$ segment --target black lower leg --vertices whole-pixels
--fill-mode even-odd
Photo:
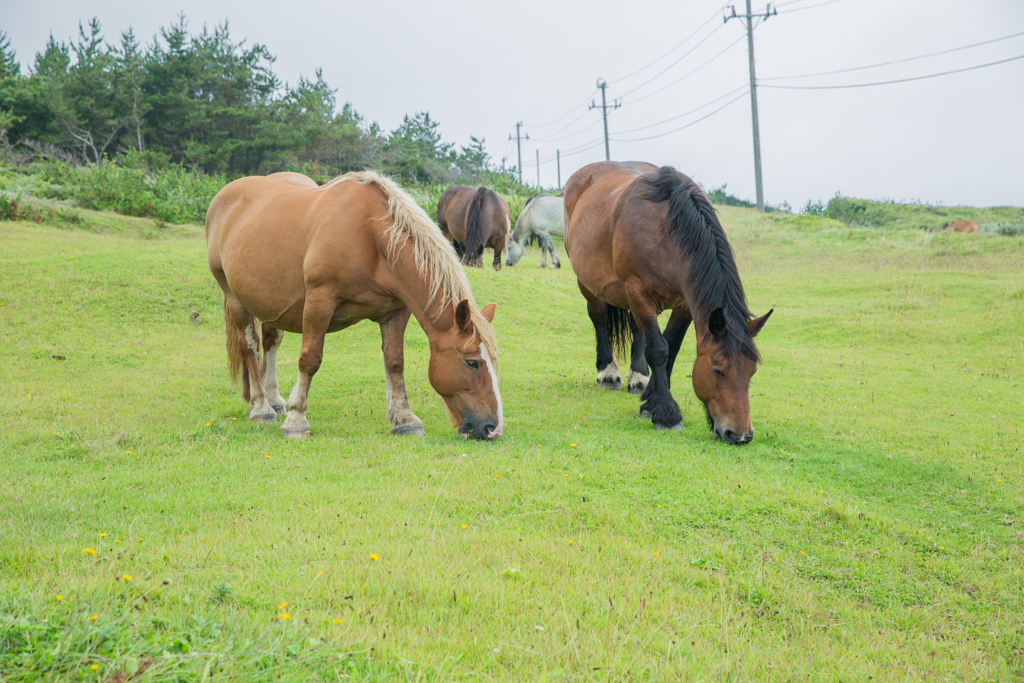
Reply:
[[[599,372],[603,370],[613,361],[614,357],[608,330],[607,315],[603,304],[590,305],[588,301],[588,313],[595,329],[596,345],[596,367]]]
[[[648,414],[656,427],[665,428],[676,428],[681,426],[682,420],[679,408],[670,391],[666,369],[668,354],[668,344],[663,337],[655,319],[654,323],[644,331],[646,359],[651,369],[651,375],[648,387],[643,396],[644,402],[641,406],[641,412]]]
[[[666,365],[666,374],[669,387],[671,386],[671,377],[675,361],[686,333],[692,320],[689,312],[681,309],[676,309],[673,312],[667,324],[663,335],[668,346],[668,357]]]

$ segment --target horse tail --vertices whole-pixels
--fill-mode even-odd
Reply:
[[[225,331],[225,342],[229,363],[229,370],[232,382],[237,384],[241,378],[242,398],[248,402],[251,398],[251,385],[249,371],[244,361],[239,333],[231,312],[230,303],[227,295],[224,295],[223,312]],[[250,315],[251,322],[254,332],[257,336],[257,350],[259,347],[259,338],[262,324]]]
[[[630,322],[632,315],[628,309],[621,308],[605,303],[605,308],[607,320],[607,327],[610,341],[613,349],[621,359],[631,357],[631,349],[633,341],[633,334]]]
[[[486,194],[487,188],[482,185],[476,192],[470,203],[467,218],[466,229],[464,262],[468,265],[474,263],[483,251],[484,243],[484,238],[482,234],[481,214]]]

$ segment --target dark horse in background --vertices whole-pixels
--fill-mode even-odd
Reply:
[[[451,241],[453,246],[465,265],[480,267],[482,263],[482,254],[485,247],[492,248],[494,255],[493,266],[495,270],[501,270],[501,254],[505,249],[511,227],[510,211],[504,200],[495,192],[485,187],[474,188],[465,186],[453,186],[444,192],[438,202],[437,214],[438,224],[442,231]]]
[[[565,244],[596,331],[598,383],[615,390],[622,386],[612,349],[631,347],[630,390],[642,393],[641,414],[662,429],[682,429],[681,412],[669,389],[673,365],[689,324],[694,323],[697,351],[692,376],[695,393],[704,405],[709,425],[720,440],[741,445],[753,440],[748,388],[760,357],[753,340],[773,311],[755,319],[750,313],[730,245],[707,195],[689,178],[673,169],[640,162],[599,162],[584,167],[572,175],[565,187],[566,234]],[[673,310],[663,334],[659,327],[658,316],[663,310]]]

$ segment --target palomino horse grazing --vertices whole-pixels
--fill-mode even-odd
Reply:
[[[567,223],[565,244],[596,331],[598,382],[616,389],[621,383],[612,352],[612,339],[622,348],[633,337],[630,385],[644,385],[641,410],[660,429],[682,428],[681,412],[669,389],[674,361],[690,322],[694,322],[698,349],[692,373],[694,391],[704,405],[708,421],[718,439],[737,445],[753,440],[749,403],[749,383],[760,357],[753,340],[773,311],[755,320],[749,311],[730,245],[708,198],[690,178],[670,168],[639,162],[598,162],[580,169],[567,181],[565,193]],[[658,314],[667,309],[673,310],[663,335],[658,326]],[[648,362],[652,368],[650,378],[645,377]]]
[[[453,186],[444,192],[438,202],[437,214],[439,226],[444,234],[450,238],[463,263],[470,266],[482,266],[482,254],[485,247],[492,248],[494,255],[493,268],[499,271],[501,267],[501,254],[505,249],[511,226],[510,211],[505,201],[495,192],[485,187],[474,188],[463,186]]]
[[[429,381],[445,402],[460,434],[480,439],[500,436],[504,425],[496,372],[496,343],[492,325],[494,303],[477,310],[466,276],[448,244],[423,210],[393,182],[372,172],[348,173],[321,187],[300,173],[284,173],[235,180],[220,191],[209,206],[206,223],[209,266],[223,293],[228,352],[233,376],[242,375],[243,397],[251,403],[250,420],[274,423],[277,413],[288,412],[282,427],[285,436],[307,436],[311,430],[305,415],[310,381],[322,363],[324,336],[369,318],[380,325],[386,377],[387,414],[393,433],[423,435],[422,423],[409,406],[404,380],[404,334],[410,315],[414,315],[428,336],[430,348]],[[279,392],[275,357],[285,331],[302,334],[298,380],[286,404]],[[264,353],[263,367],[258,364],[261,335]]]
[[[547,258],[549,252],[552,260],[552,268],[561,268],[551,235],[564,236],[564,202],[562,197],[543,193],[530,198],[517,219],[509,242],[505,266],[515,266],[523,255],[527,242],[537,235],[542,251],[542,257],[539,268],[547,267]]]

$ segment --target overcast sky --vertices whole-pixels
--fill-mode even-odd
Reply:
[[[325,79],[368,120],[393,129],[407,112],[430,111],[448,141],[466,145],[471,134],[484,138],[494,160],[515,164],[516,147],[507,140],[518,120],[532,139],[523,146],[524,180],[536,183],[536,151],[541,155],[540,179],[544,186],[556,185],[555,150],[562,149],[562,182],[578,167],[604,158],[603,143],[573,155],[568,152],[601,141],[600,113],[581,106],[595,96],[595,79],[607,79],[609,99],[622,98],[622,107],[609,114],[612,158],[674,165],[709,189],[727,183],[729,192],[752,200],[755,196],[750,105],[744,24],[734,20],[723,24],[720,0],[544,2],[486,3],[449,0],[430,2],[175,0],[160,3],[117,0],[0,0],[0,29],[6,30],[22,64],[28,66],[51,34],[63,41],[77,33],[77,20],[97,16],[111,42],[129,25],[146,42],[183,11],[193,31],[229,19],[232,37],[265,44],[276,57],[275,72],[290,83],[322,66]],[[964,73],[891,85],[833,90],[758,89],[765,198],[770,205],[787,201],[795,208],[833,195],[974,205],[1024,205],[1024,59]],[[909,58],[1024,32],[1024,0],[780,0],[777,14],[755,29],[756,70],[761,85],[841,85],[893,80],[953,70],[1024,55],[1024,36],[896,65],[802,79],[768,79],[845,69]],[[683,130],[670,132],[728,104],[724,109]]]

